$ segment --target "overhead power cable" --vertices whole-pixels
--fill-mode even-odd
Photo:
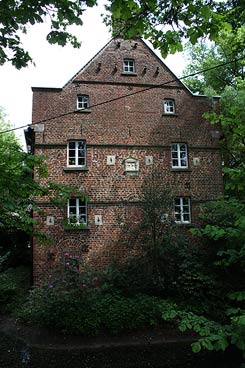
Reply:
[[[238,58],[219,64],[215,66],[204,69],[184,76],[179,78],[177,77],[161,84],[155,85],[150,86],[134,92],[114,98],[97,103],[93,105],[90,105],[89,109],[99,106],[116,101],[142,93],[156,88],[160,88],[163,87],[168,84],[181,80],[201,74],[211,70],[225,66],[238,61],[244,59],[245,56]],[[9,129],[2,131],[0,131],[0,134],[5,133],[6,133],[27,127],[31,127],[31,126],[40,124],[55,119],[69,115],[77,112],[77,110],[73,110],[68,112],[50,117],[49,118],[38,121],[31,124],[26,124],[19,127]]]

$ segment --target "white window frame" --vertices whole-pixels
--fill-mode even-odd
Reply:
[[[80,140],[82,141],[68,141],[67,150],[67,166],[70,167],[85,167],[86,165],[86,141]],[[83,148],[80,148],[80,145],[83,145]],[[73,154],[75,155],[71,155],[71,152],[75,153]],[[82,163],[78,163],[81,159]],[[72,147],[73,145],[74,147],[74,148]]]
[[[176,110],[175,105],[175,101],[174,99],[166,98],[164,100],[164,113],[167,114],[175,114]]]
[[[187,144],[183,143],[173,143],[171,146],[171,159],[172,167],[173,169],[178,168],[182,169],[184,168],[188,168],[188,157]]]
[[[89,109],[90,106],[89,101],[89,97],[88,95],[84,95],[80,94],[82,95],[77,95],[77,109],[80,110],[84,110]]]
[[[176,197],[174,201],[174,213],[175,221],[176,223],[185,224],[190,224],[191,222],[191,202],[190,197]]]
[[[67,207],[67,215],[68,223],[75,226],[82,225],[87,226],[87,201],[80,198],[71,198],[68,200]],[[74,221],[70,219],[75,219]]]
[[[124,59],[123,65],[123,69],[124,73],[135,73],[135,60],[133,59],[128,58]]]

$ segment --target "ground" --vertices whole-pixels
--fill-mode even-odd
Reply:
[[[2,316],[0,319],[0,343],[1,347],[0,356],[0,368],[17,368],[21,367],[36,368],[64,368],[127,368],[131,367],[138,368],[189,368],[238,368],[240,361],[237,351],[231,351],[224,353],[209,353],[193,354],[191,350],[190,343],[195,340],[194,334],[181,334],[176,330],[166,330],[156,329],[149,331],[139,331],[118,336],[110,336],[103,334],[97,337],[85,337],[65,335],[49,329],[32,326],[20,323],[11,318]]]

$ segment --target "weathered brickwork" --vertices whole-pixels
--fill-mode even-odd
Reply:
[[[33,128],[35,132],[34,154],[46,156],[49,169],[49,180],[55,182],[73,186],[85,192],[89,199],[87,211],[88,225],[83,229],[65,229],[64,222],[67,217],[67,209],[58,209],[50,204],[48,198],[42,198],[40,205],[44,212],[39,228],[54,239],[52,246],[39,246],[36,238],[33,242],[34,270],[34,282],[38,283],[52,269],[63,262],[63,257],[66,252],[84,257],[100,268],[114,257],[124,257],[129,251],[125,244],[125,222],[138,224],[140,217],[140,208],[139,203],[142,182],[156,167],[161,170],[164,186],[170,188],[176,196],[191,198],[191,223],[197,223],[200,203],[214,199],[222,194],[223,186],[219,145],[219,134],[202,115],[211,108],[208,98],[201,96],[194,96],[141,40],[131,41],[118,39],[111,41],[81,70],[62,88],[33,88]],[[67,146],[69,141],[86,141],[86,167],[70,167],[67,162]],[[174,142],[186,144],[188,155],[188,166],[173,170],[171,159],[171,147]],[[129,175],[125,170],[125,161],[128,157],[137,160],[138,170],[136,175]],[[77,95],[89,95],[89,109],[77,110]],[[135,70],[131,74],[123,72],[123,62],[125,58],[135,61]],[[175,112],[170,114],[164,113],[164,99],[174,99]],[[108,155],[113,157],[113,164],[108,164]]]

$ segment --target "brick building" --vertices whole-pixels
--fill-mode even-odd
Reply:
[[[49,167],[49,180],[73,186],[85,193],[84,197],[71,197],[64,210],[60,210],[50,204],[47,198],[43,198],[39,204],[44,212],[40,225],[41,229],[54,239],[54,245],[46,247],[39,245],[37,239],[33,240],[34,283],[43,278],[48,270],[62,262],[65,252],[92,260],[95,263],[105,264],[116,254],[125,254],[125,247],[119,242],[122,235],[122,222],[132,218],[139,201],[139,193],[143,179],[153,170],[155,163],[161,169],[164,179],[163,186],[169,186],[175,190],[176,198],[173,205],[176,221],[181,225],[196,224],[200,203],[217,198],[222,192],[223,188],[219,142],[219,134],[201,115],[210,108],[208,99],[204,96],[194,96],[141,39],[129,41],[121,39],[113,39],[62,88],[33,88],[33,113],[32,142],[34,154],[46,156]]]

